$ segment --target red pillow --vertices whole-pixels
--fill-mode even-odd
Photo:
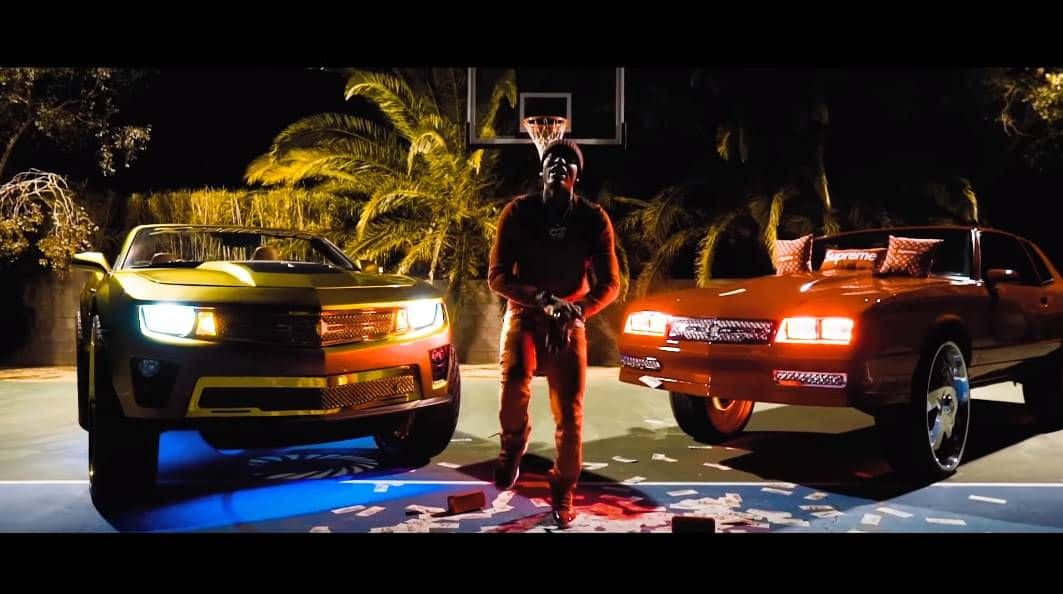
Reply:
[[[881,274],[904,274],[916,277],[925,277],[929,275],[936,249],[944,241],[940,239],[923,239],[889,236],[889,247],[884,261],[878,271]]]
[[[791,240],[776,240],[774,252],[774,264],[777,275],[792,274],[811,271],[811,252],[813,235],[809,234],[797,239]]]
[[[877,270],[887,252],[887,248],[870,248],[866,249],[827,249],[819,271],[836,270]]]

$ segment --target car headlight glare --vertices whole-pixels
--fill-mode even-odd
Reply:
[[[194,307],[181,305],[161,303],[140,306],[140,317],[141,329],[146,333],[156,333],[174,336],[187,336],[194,330],[196,319],[196,312]]]
[[[630,314],[627,319],[625,324],[624,333],[653,336],[664,336],[671,316],[660,312],[652,311],[641,311]]]
[[[841,344],[851,344],[854,322],[851,318],[837,317],[789,317],[781,321],[776,337],[776,342],[793,343]]]
[[[427,300],[411,302],[398,310],[395,320],[395,333],[419,332],[430,331],[442,327],[444,323],[444,315],[442,303],[438,301]]]
[[[406,308],[408,322],[412,330],[420,330],[434,326],[442,322],[442,306],[440,302],[424,301],[410,303]]]
[[[159,335],[179,337],[186,337],[192,335],[198,336],[213,337],[217,335],[217,330],[214,312],[209,309],[204,309],[191,306],[168,303],[157,303],[139,306],[139,315],[141,331],[146,335]]]

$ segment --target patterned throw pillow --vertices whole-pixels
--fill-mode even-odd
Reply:
[[[889,238],[889,247],[884,261],[878,272],[882,274],[904,274],[916,277],[928,277],[936,250],[943,240],[939,239],[920,239],[891,236]]]
[[[777,275],[792,274],[811,271],[811,252],[813,235],[809,234],[797,239],[791,240],[775,240],[774,263]]]
[[[828,249],[820,267],[820,271],[835,270],[877,270],[887,254],[887,248],[869,248],[867,249]]]

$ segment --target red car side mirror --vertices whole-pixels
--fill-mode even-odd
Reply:
[[[1020,278],[1017,272],[1011,269],[1002,269],[997,268],[987,270],[986,275],[986,281],[992,284],[1014,282],[1018,282]]]

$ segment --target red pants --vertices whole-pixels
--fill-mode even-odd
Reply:
[[[555,435],[557,457],[552,473],[562,487],[567,490],[574,488],[580,475],[582,464],[582,438],[583,400],[586,384],[586,336],[583,322],[577,321],[572,331],[568,347],[554,353],[546,352],[545,341],[548,319],[539,311],[511,312],[507,310],[503,322],[500,343],[501,386],[500,411],[502,456],[520,456],[526,447],[531,428],[528,412],[531,395],[531,379],[537,368],[546,374],[548,382],[551,407],[556,426]]]

